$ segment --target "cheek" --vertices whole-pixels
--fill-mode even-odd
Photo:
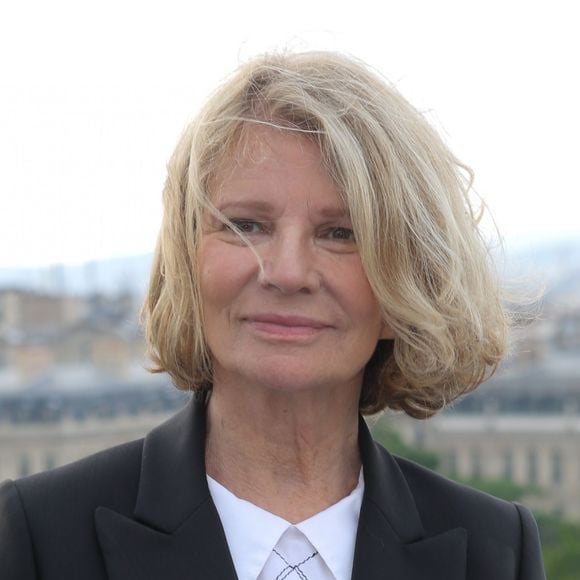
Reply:
[[[382,319],[380,307],[374,295],[369,287],[353,288],[351,307],[352,314],[355,320],[359,321],[359,326],[363,332],[368,333],[370,337],[375,333],[379,333],[382,327]]]
[[[383,319],[380,305],[374,294],[361,264],[359,269],[343,273],[344,279],[342,295],[345,301],[345,308],[348,312],[350,317],[357,325],[360,334],[374,345],[378,339],[394,339],[394,334],[391,328]]]
[[[244,256],[245,252],[224,244],[217,240],[208,240],[201,244],[198,256],[198,264],[200,276],[200,286],[203,308],[206,313],[210,310],[226,308],[235,302],[243,289],[252,276],[252,266]]]
[[[219,267],[220,259],[219,252],[215,246],[209,242],[205,242],[200,245],[198,257],[198,264],[200,280],[200,291],[203,308],[207,323],[211,324],[212,320],[208,313],[212,311],[218,304],[226,298],[224,292],[228,287],[227,273],[230,270]]]
[[[344,299],[348,309],[356,319],[362,320],[363,319],[367,322],[375,320],[380,323],[381,317],[379,304],[372,290],[358,256],[350,263],[346,264],[346,268],[341,269],[336,280],[336,284],[341,288],[341,293]]]
[[[358,314],[359,319],[366,321],[366,330],[374,329],[378,335],[378,339],[395,339],[394,332],[387,322],[383,320],[382,312],[379,303],[374,294],[366,277],[362,274],[363,278],[353,279],[358,280],[358,284],[350,289],[349,294],[353,299],[352,304],[352,311]]]

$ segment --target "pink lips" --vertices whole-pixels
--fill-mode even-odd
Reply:
[[[318,320],[302,316],[271,314],[255,314],[244,318],[254,329],[266,333],[283,337],[306,337],[316,335],[324,329],[330,328],[330,325]]]

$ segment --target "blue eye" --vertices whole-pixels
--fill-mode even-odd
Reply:
[[[252,220],[238,219],[230,219],[230,221],[234,226],[235,229],[243,234],[252,234],[259,233],[263,230],[261,224],[257,222]]]
[[[330,239],[339,241],[350,242],[354,242],[355,240],[354,233],[352,229],[344,227],[335,227],[327,230],[327,234]]]

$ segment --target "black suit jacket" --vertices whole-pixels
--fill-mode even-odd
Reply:
[[[195,399],[181,411],[141,440],[118,446],[69,465],[0,486],[0,579],[5,580],[235,580],[236,575],[219,517],[208,490],[204,466],[205,406]],[[448,480],[409,461],[394,457],[373,441],[362,419],[359,438],[364,471],[365,487],[356,542],[353,580],[539,580],[544,578],[537,528],[530,512],[523,506],[502,501]]]

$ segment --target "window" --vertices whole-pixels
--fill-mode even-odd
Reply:
[[[30,461],[28,455],[24,454],[20,455],[19,475],[21,478],[30,474]]]
[[[450,474],[457,474],[458,470],[457,467],[458,462],[457,459],[457,452],[453,449],[449,451],[448,456],[448,470]]]
[[[471,451],[472,479],[480,479],[482,476],[482,468],[481,453],[479,449],[474,449]]]
[[[555,484],[561,484],[563,477],[563,466],[562,457],[560,451],[554,450],[551,457],[551,468],[552,482]]]
[[[514,473],[514,459],[512,450],[508,450],[504,453],[503,460],[503,478],[509,481],[513,481]]]
[[[527,458],[527,467],[528,475],[527,479],[529,484],[534,485],[538,483],[538,458],[536,450],[529,450]]]
[[[52,452],[48,452],[46,456],[45,457],[45,469],[47,470],[52,469],[57,466],[56,465],[56,460],[54,455]]]

